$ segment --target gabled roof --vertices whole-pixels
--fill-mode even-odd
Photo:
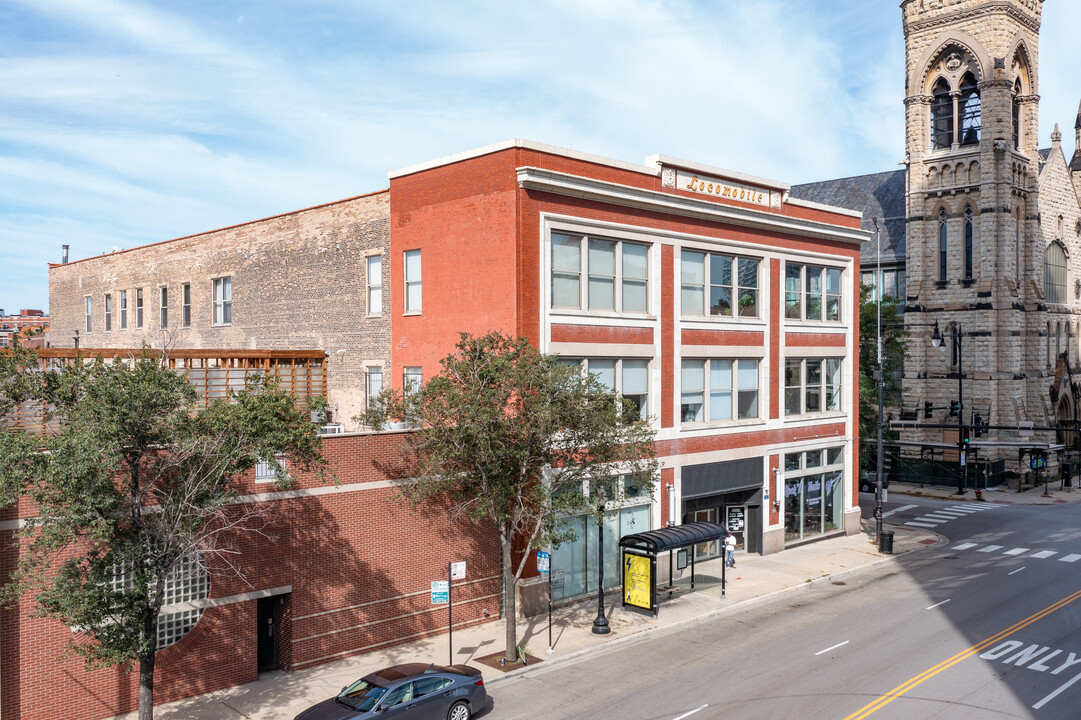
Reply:
[[[873,235],[875,228],[873,219],[878,218],[883,263],[905,262],[905,211],[906,169],[883,172],[791,186],[790,197],[851,209],[862,212],[861,229],[872,233],[872,238],[861,245],[861,265],[872,264],[878,260],[878,244]]]

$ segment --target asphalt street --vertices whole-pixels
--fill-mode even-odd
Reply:
[[[492,706],[484,716],[498,719],[587,717],[660,719],[755,718],[875,719],[948,718],[1030,718],[1075,720],[1081,716],[1081,519],[1077,505],[1038,506],[946,501],[896,496],[884,506],[887,522],[932,528],[950,541],[923,552],[904,555],[885,567],[688,626],[518,677],[491,683]],[[869,516],[873,495],[863,495],[864,514]]]

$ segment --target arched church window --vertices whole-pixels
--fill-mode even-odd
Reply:
[[[947,278],[947,214],[945,210],[939,212],[939,280],[944,282]]]
[[[1012,108],[1012,125],[1014,146],[1017,150],[1021,148],[1021,101],[1022,87],[1019,77],[1015,82],[1013,95]]]
[[[1045,296],[1048,303],[1066,303],[1066,272],[1067,268],[1065,252],[1059,243],[1052,243],[1048,246],[1045,256],[1044,274]]]
[[[971,206],[965,208],[964,215],[964,278],[970,281],[973,277],[973,236],[974,232],[973,223],[973,214]]]
[[[934,85],[931,109],[931,126],[933,150],[949,149],[953,142],[954,112],[952,99],[949,84],[945,78],[940,78]]]
[[[974,76],[970,73],[966,73],[962,79],[960,87],[960,129],[960,145],[967,145],[978,144],[981,126],[980,103],[980,93]]]

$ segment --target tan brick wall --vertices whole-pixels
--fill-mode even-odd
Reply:
[[[1057,144],[1042,174],[1038,152],[1038,37],[1042,4],[1037,0],[909,0],[902,5],[906,47],[906,146],[909,162],[907,254],[909,348],[906,354],[905,397],[921,406],[926,399],[941,408],[957,397],[957,368],[949,348],[935,349],[930,345],[931,325],[937,321],[943,333],[955,322],[963,331],[965,422],[975,410],[991,424],[1012,425],[1025,418],[1040,426],[1056,424],[1049,394],[1057,347],[1077,362],[1077,319],[1081,306],[1073,285],[1081,275],[1081,244],[1072,229],[1080,209]],[[929,137],[932,84],[950,65],[944,61],[955,50],[977,77],[981,96],[981,143],[977,146],[933,151]],[[1055,239],[1058,214],[1064,215],[1068,238],[1063,238],[1069,253],[1068,303],[1049,307],[1045,301],[1043,269],[1046,246]],[[963,279],[964,207],[973,209],[974,245],[973,279]],[[947,212],[947,280],[939,282],[939,211]],[[1014,149],[1012,113],[1014,81],[1022,79],[1020,148]],[[943,440],[942,430],[906,434],[906,439]],[[1018,439],[1014,433],[992,433],[992,439]],[[930,422],[952,422],[942,410]]]
[[[323,349],[327,354],[328,400],[339,407],[332,419],[355,429],[352,417],[363,409],[366,367],[382,367],[385,381],[390,372],[389,275],[389,191],[384,191],[206,233],[50,267],[50,307],[54,347],[71,347],[77,328],[81,347],[139,347],[144,343],[155,347],[281,349]],[[373,253],[382,255],[382,315],[369,315],[366,305],[366,257]],[[227,276],[232,278],[232,324],[212,325],[212,280]],[[191,283],[191,327],[181,327],[182,284]],[[169,288],[168,329],[159,328],[158,295],[160,286]],[[135,289],[144,291],[144,328],[135,328]],[[104,295],[112,295],[112,330],[104,332]],[[128,293],[127,329],[120,329],[120,291]],[[86,333],[84,311],[86,296],[92,297],[92,330]]]

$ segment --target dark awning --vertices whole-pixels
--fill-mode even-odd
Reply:
[[[725,526],[715,522],[695,522],[682,525],[663,528],[625,536],[620,539],[620,547],[640,549],[654,554],[665,551],[725,537],[727,533]]]
[[[750,489],[757,489],[763,487],[763,457],[753,457],[744,459],[687,466],[682,468],[681,498],[685,500]]]

